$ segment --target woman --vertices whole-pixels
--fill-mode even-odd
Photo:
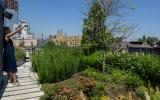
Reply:
[[[9,38],[19,32],[25,27],[28,25],[23,25],[22,27],[13,32],[11,32],[9,27],[4,27],[4,72],[5,70],[8,74],[10,82],[14,84],[12,85],[18,85],[18,81],[16,77],[17,68],[15,56],[15,48],[14,48],[12,40]]]

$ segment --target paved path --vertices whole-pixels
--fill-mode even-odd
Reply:
[[[4,74],[4,85],[0,91],[0,100],[38,100],[43,94],[42,90],[41,92],[40,90],[40,86],[37,82],[37,77],[34,73],[30,73],[29,66],[30,68],[31,64],[32,63],[28,62],[24,64],[19,67],[18,68],[18,72],[17,74],[20,85],[21,86],[17,86],[15,87],[10,84],[12,83],[8,83],[7,78],[7,76],[5,72]]]

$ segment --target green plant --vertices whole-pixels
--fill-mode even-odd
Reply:
[[[90,97],[95,96],[101,96],[105,95],[107,87],[105,82],[96,82],[95,86],[91,92],[90,95]]]
[[[143,79],[147,81],[149,80],[153,85],[155,85],[159,83],[160,77],[160,58],[153,55],[148,54],[144,55],[146,54],[130,54],[124,53],[126,54],[120,53],[115,53],[111,54],[106,54],[106,63],[107,67],[116,68],[120,69],[121,70],[130,71],[137,74],[138,75]]]
[[[114,69],[110,72],[111,74],[111,76],[112,82],[117,83],[123,83],[125,81],[126,77],[125,73],[126,75],[126,72],[124,71],[122,71],[118,69]]]
[[[141,86],[136,90],[136,94],[143,100],[149,100],[147,99],[154,100],[160,100],[160,92],[158,87],[154,88],[150,86],[146,87],[145,86]]]
[[[91,77],[98,81],[105,82],[109,82],[109,81],[111,78],[109,75],[101,73],[101,72],[93,68],[90,68],[86,69],[84,72],[83,70],[83,75],[89,77]]]
[[[128,72],[126,75],[126,81],[125,81],[127,86],[128,86],[129,91],[130,90],[133,90],[138,87],[142,85],[143,83],[142,79],[140,79],[140,77],[138,75],[131,72]]]
[[[95,86],[95,82],[92,78],[86,77],[80,74],[75,74],[73,77],[67,80],[60,82],[52,84],[46,84],[42,85],[42,90],[44,91],[45,95],[41,97],[41,100],[46,100],[44,99],[51,100],[81,100],[85,98],[87,97],[85,96],[90,96],[90,92],[92,91]]]
[[[16,60],[19,60],[24,59],[24,54],[25,56],[24,50],[21,48],[16,48],[15,52],[16,50],[15,54],[16,58]]]
[[[83,56],[83,57],[80,64],[81,64],[81,66],[93,67],[97,69],[102,70],[102,65],[103,61],[102,60],[103,52],[102,51],[98,51],[88,56]]]
[[[80,52],[76,49],[63,46],[57,46],[51,43],[48,43],[43,47],[41,51],[32,56],[32,59],[33,67],[38,74],[40,82],[42,83],[46,83],[48,82],[50,83],[60,81],[70,77],[70,76],[79,71],[80,71],[80,67],[79,65],[81,57],[81,56]]]
[[[97,0],[92,0],[92,2],[90,2],[90,4],[89,11],[87,16],[84,20],[83,29],[83,33],[82,37],[81,44],[83,48],[83,51],[85,55],[89,55],[97,51],[98,50],[105,50],[106,48],[109,49],[109,45],[110,47],[113,41],[113,37],[110,31],[108,33],[107,28],[105,24],[106,20],[106,15],[102,5],[100,4],[102,3]],[[106,44],[105,42],[107,42],[107,46]]]

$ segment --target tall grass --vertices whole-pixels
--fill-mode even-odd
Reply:
[[[16,48],[15,52],[16,60],[19,60],[24,59],[25,54],[23,49],[21,48]]]
[[[40,82],[43,83],[50,83],[60,81],[70,77],[70,76],[79,71],[80,68],[79,63],[81,58],[80,56],[80,52],[76,49],[63,46],[64,47],[58,46],[53,45],[55,44],[49,43],[47,45],[43,47],[43,49],[39,52],[32,56],[32,60],[34,69],[37,71],[39,78]]]

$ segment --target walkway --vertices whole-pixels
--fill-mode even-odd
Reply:
[[[11,84],[12,83],[8,83],[7,78],[7,76],[5,72],[4,75],[4,85],[1,91],[0,92],[0,100],[38,100],[43,94],[42,90],[41,92],[40,90],[40,86],[37,82],[37,78],[35,77],[37,77],[34,73],[30,73],[30,70],[29,70],[31,66],[31,64],[32,63],[28,62],[26,63],[22,65],[21,64],[19,68],[18,66],[18,72],[17,74],[20,85],[20,86],[13,87]]]

